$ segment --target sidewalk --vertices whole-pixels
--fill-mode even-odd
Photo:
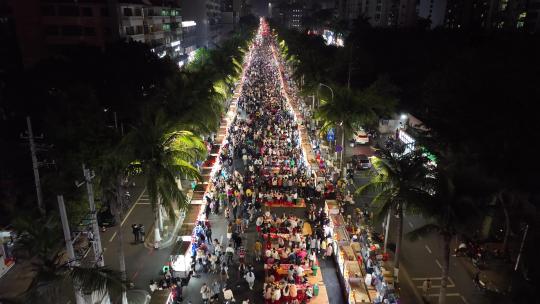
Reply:
[[[179,210],[176,204],[174,204],[176,219],[174,221],[167,216],[164,216],[163,223],[163,231],[161,231],[161,240],[157,249],[164,249],[172,246],[176,241],[179,230],[183,226],[184,222],[190,223],[190,219],[188,216],[189,211],[194,207],[200,207],[200,205],[193,205],[189,204],[187,209],[184,211]],[[145,239],[144,246],[149,249],[154,249],[155,232],[154,228],[155,224],[152,224],[147,230],[147,236]],[[192,192],[191,188],[190,181],[182,180],[182,188],[189,201]],[[196,214],[195,217],[196,220]]]
[[[0,303],[5,300],[17,302],[22,300],[22,295],[29,286],[35,274],[32,271],[32,261],[25,259],[23,260],[17,260],[15,265],[0,279]]]

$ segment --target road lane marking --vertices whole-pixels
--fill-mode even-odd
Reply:
[[[442,280],[442,277],[419,277],[417,278],[413,278],[410,280],[417,281],[424,281],[428,279],[434,282]],[[453,280],[452,280],[450,276],[448,277],[447,288],[451,288],[456,287]],[[440,285],[432,285],[432,287],[440,287]],[[421,288],[422,288],[421,284],[416,287]]]
[[[446,296],[449,297],[461,297],[461,294],[459,293],[446,293]],[[439,296],[438,292],[437,294],[433,293],[434,294],[429,294],[426,296],[431,297],[439,297]]]
[[[414,228],[413,224],[409,221],[408,222],[409,226],[412,228]]]
[[[133,210],[137,203],[139,201],[146,190],[146,188],[144,189],[143,190],[139,196],[139,197],[132,206],[125,217],[124,218],[122,222],[121,221],[121,226],[123,226],[125,222]]]
[[[442,285],[431,285],[431,288],[441,288]],[[447,288],[451,288],[455,287],[455,285],[447,285]],[[417,285],[416,287],[420,289],[424,288],[423,287],[422,285]]]
[[[442,269],[443,268],[439,261],[437,260],[439,259],[435,259],[435,261],[438,266],[438,267]]]
[[[432,254],[432,251],[428,245],[425,245],[425,249],[431,254]]]
[[[412,280],[417,281],[423,281],[427,279],[429,279],[433,281],[434,280],[440,280],[443,278],[441,277],[419,277],[415,278],[412,278]]]
[[[135,204],[139,205],[151,205],[151,203],[142,203],[141,204],[140,202]]]
[[[141,198],[145,192],[146,191],[146,187],[140,194],[139,196],[126,215],[120,225],[122,227],[129,216],[133,210],[134,208],[138,203],[137,202],[142,199]],[[112,242],[116,236],[117,234],[116,230],[110,239],[109,242]]]
[[[460,297],[465,304],[469,304],[469,303],[463,295],[460,295]]]

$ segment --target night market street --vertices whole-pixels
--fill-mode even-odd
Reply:
[[[539,302],[540,262],[535,244],[540,243],[540,167],[534,142],[539,142],[537,111],[530,111],[540,96],[540,0],[375,0],[82,0],[0,0],[0,268],[0,304],[524,304]]]
[[[136,204],[129,209],[123,227],[125,237],[126,259],[128,264],[138,266],[129,268],[128,277],[134,284],[134,288],[146,290],[150,281],[158,279],[163,266],[167,265],[171,255],[177,254],[170,245],[166,248],[154,249],[151,243],[142,244],[134,244],[131,229],[131,223],[143,223],[147,228],[153,225],[152,220],[146,216],[151,210],[146,196],[139,187],[134,187],[132,196],[137,198]],[[433,282],[430,290],[425,297],[426,302],[437,298],[440,281],[440,261],[435,257],[440,256],[440,246],[438,238],[434,234],[417,242],[405,241],[402,249],[404,253],[402,269],[400,273],[400,296],[403,301],[412,303],[422,300],[422,282],[428,278]],[[239,272],[236,260],[229,267],[229,280],[224,280],[218,271],[211,273],[204,271],[199,275],[191,277],[188,284],[183,290],[184,300],[198,303],[202,301],[200,292],[203,282],[210,286],[218,281],[221,289],[225,285],[232,288],[236,299],[250,299],[251,303],[257,303],[263,293],[263,286],[261,278],[265,278],[265,272],[262,264],[255,260],[252,249],[256,240],[261,238],[255,228],[255,220],[251,219],[249,227],[241,234],[242,244],[246,249],[246,265],[253,265],[256,279],[253,290],[249,289],[244,277]],[[476,289],[472,283],[471,275],[456,258],[452,258],[453,264],[447,296],[447,303],[488,303],[483,294]],[[346,303],[343,299],[343,285],[340,281],[336,262],[332,259],[319,260],[323,276],[323,284],[334,303]],[[212,238],[217,238],[222,245],[228,245],[227,232],[228,221],[224,216],[226,203],[219,208],[219,213],[211,212],[209,219],[212,229]],[[103,240],[108,244],[105,248],[105,260],[114,261],[117,243],[113,241],[116,236],[115,229],[109,229],[103,236]],[[263,209],[279,216],[285,214],[300,218],[306,217],[307,208],[294,208],[264,207]],[[354,208],[369,208],[369,203],[374,196],[363,195],[354,197],[355,205],[345,204],[343,217],[354,214]],[[356,145],[347,149],[344,156],[345,162],[349,161],[353,155],[362,154],[372,156],[375,150],[371,147],[374,143],[370,145]],[[347,188],[351,191],[369,182],[369,170],[355,170],[352,182]],[[227,172],[237,172],[244,178],[248,177],[241,154],[235,154]],[[268,74],[248,70],[241,94],[254,95],[251,81],[247,80],[249,75]],[[406,215],[406,232],[425,222],[421,217]],[[197,223],[185,223],[184,218],[180,218],[183,227],[189,227],[177,231],[179,238]],[[248,117],[246,109],[239,107],[237,121],[245,121]],[[315,209],[324,208],[324,200],[313,199]],[[261,66],[248,62],[244,65],[253,69]],[[390,242],[393,242],[395,226],[390,229]],[[190,207],[190,213],[196,213],[203,209]],[[238,218],[243,218],[242,208],[238,208],[237,213]],[[257,52],[253,50],[251,60],[258,60],[256,56]],[[237,130],[234,123],[229,126],[230,130]],[[240,95],[239,100],[244,100],[244,95]],[[247,165],[252,166],[252,162],[248,160]],[[265,96],[258,93],[254,96]],[[315,138],[315,132],[310,137]],[[195,218],[200,215],[192,214]],[[216,193],[210,195],[215,198]],[[213,246],[209,245],[211,251]]]

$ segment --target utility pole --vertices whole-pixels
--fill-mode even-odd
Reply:
[[[63,196],[58,194],[57,198],[59,209],[63,230],[66,246],[66,250],[68,257],[69,265],[70,267],[79,265],[74,253],[73,242],[69,225],[66,211]],[[85,304],[86,302],[82,295],[80,290],[77,288],[75,288],[75,298],[77,304]]]
[[[93,239],[92,244],[97,266],[104,267],[104,262],[103,253],[101,243],[99,227],[98,228],[97,214],[95,206],[93,186],[92,180],[96,175],[88,169],[83,165],[83,170],[85,181],[80,183],[76,183],[77,187],[79,187],[86,183],[87,188],[92,228],[93,235]]]
[[[344,137],[345,134],[343,124],[343,120],[340,124],[342,131],[341,145],[340,158],[340,174],[342,174],[342,176],[346,176],[345,175],[343,172],[343,152],[345,148]]]
[[[525,229],[521,243],[519,252],[514,269],[514,271],[518,271],[517,270],[519,266],[520,260],[523,250],[524,246],[528,231],[529,227],[528,223],[525,228]]]
[[[35,184],[37,199],[39,213],[43,216],[45,215],[45,210],[43,204],[43,199],[39,173],[39,163],[37,159],[36,151],[36,147],[34,139],[36,139],[33,134],[33,128],[32,130],[31,120],[29,116],[26,117],[27,125],[27,135],[25,136],[21,135],[20,137],[23,139],[28,139],[30,147],[33,168]],[[40,135],[37,139],[42,139],[44,135]]]

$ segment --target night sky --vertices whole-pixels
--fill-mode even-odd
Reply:
[[[255,15],[262,16],[266,16],[268,12],[267,8],[268,6],[268,0],[252,0],[253,12]]]

